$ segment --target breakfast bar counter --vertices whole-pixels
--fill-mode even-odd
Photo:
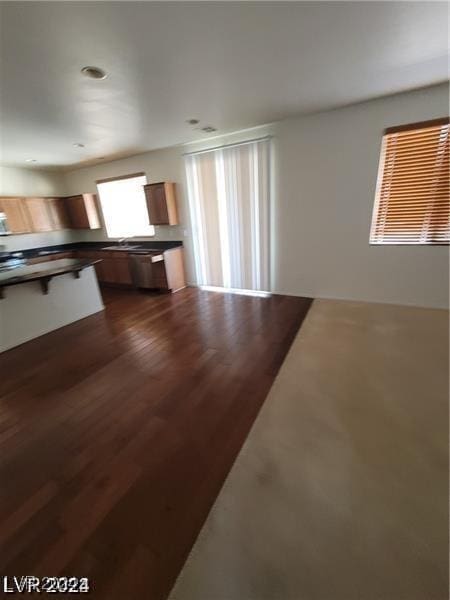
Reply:
[[[100,261],[96,260],[61,259],[63,260],[50,261],[38,264],[24,265],[17,268],[0,272],[0,299],[4,299],[4,288],[24,283],[35,281],[39,282],[43,293],[47,294],[50,280],[54,277],[68,273],[72,273],[75,278],[79,278],[82,270],[92,266]]]
[[[30,265],[24,265],[17,268],[0,272],[0,353],[22,343],[100,311],[104,309],[94,267],[96,260],[76,259],[63,259]]]

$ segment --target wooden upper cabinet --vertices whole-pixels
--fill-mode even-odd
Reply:
[[[170,182],[159,182],[161,183],[148,184],[144,186],[149,217],[150,225],[178,225],[178,217],[175,193],[175,184]]]
[[[70,228],[70,222],[68,212],[65,203],[64,198],[46,198],[47,206],[52,226],[52,230],[57,230],[66,229]]]
[[[30,225],[31,231],[36,232],[44,232],[53,230],[53,226],[46,198],[27,197],[22,201],[24,201]]]
[[[96,195],[91,193],[86,193],[64,198],[69,217],[71,228],[78,229],[99,229],[101,226],[96,200]]]
[[[31,230],[31,225],[26,205],[23,198],[14,198],[2,197],[0,200],[0,211],[5,213],[7,220],[9,229],[11,233],[21,234],[22,233],[29,233]]]
[[[31,231],[36,232],[44,232],[65,229],[70,227],[69,216],[62,198],[40,198],[26,197],[24,201],[30,225]]]
[[[35,232],[45,232],[71,228],[80,228],[95,229],[101,227],[94,194],[84,194],[67,198],[55,197],[51,198],[37,197],[0,197],[0,212],[5,212],[10,232],[16,234]]]

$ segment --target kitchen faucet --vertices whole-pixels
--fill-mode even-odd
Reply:
[[[118,246],[125,246],[127,245],[127,241],[133,238],[135,236],[129,236],[131,237],[127,237],[119,238],[118,244],[120,245]]]

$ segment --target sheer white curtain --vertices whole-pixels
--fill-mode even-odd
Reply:
[[[270,141],[266,139],[186,156],[186,169],[193,236],[197,283],[201,285],[264,291],[269,291],[269,228],[270,160],[269,155]]]

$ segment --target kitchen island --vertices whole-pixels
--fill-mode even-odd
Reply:
[[[37,264],[25,265],[9,270],[0,272],[0,353],[22,343],[100,311],[104,309],[95,271],[94,266],[97,261],[82,259],[60,259]]]

